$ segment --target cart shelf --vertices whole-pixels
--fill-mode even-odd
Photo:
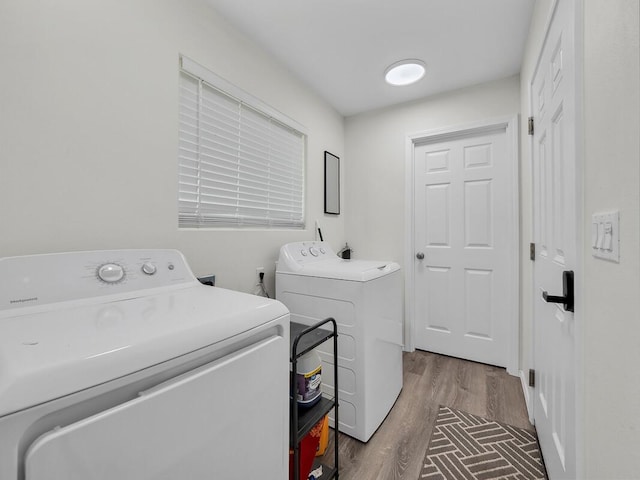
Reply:
[[[301,479],[299,470],[300,442],[319,421],[334,408],[334,423],[338,426],[338,400],[337,396],[338,388],[337,337],[337,324],[333,318],[328,318],[312,326],[291,322],[290,330],[291,352],[290,360],[292,364],[292,372],[297,372],[297,360],[303,355],[324,342],[333,339],[334,353],[333,363],[335,384],[334,389],[336,396],[332,398],[323,395],[319,402],[308,408],[298,406],[295,394],[296,388],[296,376],[292,373],[290,386],[292,394],[290,404],[290,447],[293,451],[293,471],[290,476],[293,480],[308,480]],[[338,446],[338,431],[334,429],[334,468],[315,460],[312,470],[316,469],[320,464],[323,468],[323,474],[319,480],[339,479]],[[330,331],[327,327],[331,327]]]

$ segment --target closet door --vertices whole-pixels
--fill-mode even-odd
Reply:
[[[508,157],[506,126],[501,125],[489,132],[454,132],[444,139],[416,145],[414,149],[414,278],[415,346],[420,349],[499,366],[508,366],[511,322],[518,322],[511,314],[517,310],[518,285],[511,279],[518,225],[512,221],[511,209],[513,204],[513,172],[517,159]]]
[[[578,477],[576,470],[576,340],[576,321],[573,308],[552,298],[563,296],[569,273],[578,270],[577,235],[579,222],[576,168],[576,123],[575,14],[574,2],[566,0],[556,5],[542,51],[538,67],[533,76],[531,86],[532,113],[535,120],[532,166],[533,180],[534,232],[536,247],[536,260],[533,265],[534,277],[533,302],[533,352],[536,377],[533,400],[535,424],[546,468],[550,478],[574,479]]]

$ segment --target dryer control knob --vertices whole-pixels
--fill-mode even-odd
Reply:
[[[300,250],[302,251],[300,252],[302,256],[307,256],[307,251],[303,249],[304,250]]]
[[[157,269],[155,265],[151,263],[147,262],[142,265],[141,269],[144,274],[149,275],[153,275],[156,273]]]
[[[107,283],[116,283],[120,281],[124,278],[125,274],[123,267],[117,264],[113,263],[108,263],[103,265],[98,268],[97,273],[99,279]]]
[[[310,246],[309,251],[314,257],[317,257],[318,255],[318,251],[315,247],[311,247]]]

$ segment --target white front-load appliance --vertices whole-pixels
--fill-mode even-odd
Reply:
[[[338,257],[326,242],[294,242],[281,247],[276,272],[276,298],[285,304],[291,313],[291,320],[308,325],[328,317],[334,317],[338,326],[338,368],[340,416],[339,430],[366,443],[379,427],[394,404],[402,388],[403,306],[402,279],[399,265],[393,262],[358,260],[345,260]],[[330,341],[319,347],[322,360],[322,386],[329,394],[333,394],[333,347]]]
[[[115,250],[0,258],[0,480],[116,480],[234,479],[265,478],[282,480],[288,477],[288,399],[289,315],[285,307],[278,301],[199,284],[180,252],[173,250]]]

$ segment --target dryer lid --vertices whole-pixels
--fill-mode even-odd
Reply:
[[[87,305],[77,305],[34,314],[0,318],[0,417],[24,409],[110,381],[195,351],[249,331],[288,314],[288,310],[279,301],[205,285],[194,285],[189,287],[133,299]]]
[[[0,408],[0,417],[131,374],[252,330],[288,314],[286,307],[279,302],[265,298],[201,284],[195,278],[180,252],[165,250],[122,250],[115,251],[78,252],[0,259]],[[105,278],[99,278],[102,269]]]

